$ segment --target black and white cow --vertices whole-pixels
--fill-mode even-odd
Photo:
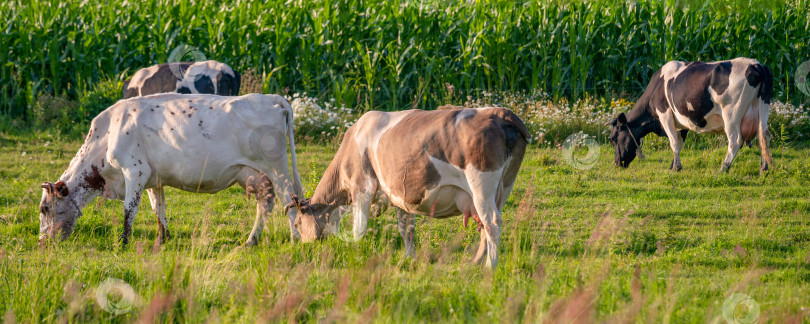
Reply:
[[[228,65],[217,61],[210,60],[199,62],[186,62],[166,63],[152,66],[138,70],[131,79],[124,82],[123,95],[124,99],[160,93],[213,94],[228,96],[238,96],[241,83],[241,76]]]
[[[728,61],[708,62],[692,62],[670,61],[654,74],[645,91],[628,113],[622,113],[607,124],[612,126],[610,139],[615,151],[614,164],[627,168],[634,159],[643,137],[650,133],[668,137],[675,156],[670,168],[677,171],[682,169],[680,154],[688,130],[704,133],[725,133],[728,139],[728,151],[720,171],[728,171],[740,147],[757,136],[762,151],[761,172],[767,171],[769,165],[773,165],[769,144],[771,136],[767,125],[773,82],[771,71],[757,61],[749,58],[736,58]]]

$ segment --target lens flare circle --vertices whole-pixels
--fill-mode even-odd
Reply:
[[[740,293],[735,293],[725,299],[722,308],[723,316],[728,324],[746,324],[755,323],[758,321],[760,314],[760,306],[753,298],[748,295]]]
[[[600,156],[600,146],[593,137],[582,132],[578,132],[567,137],[564,142],[562,148],[563,159],[571,166],[577,169],[584,170],[589,170],[595,166]],[[584,156],[574,153],[583,148],[587,150],[586,154]]]
[[[803,93],[808,96],[810,96],[810,84],[808,84],[808,74],[810,74],[810,60],[804,62],[798,67],[794,77],[797,88]]]
[[[136,294],[133,288],[128,284],[122,280],[117,278],[106,278],[96,289],[96,300],[99,306],[106,311],[115,315],[119,315],[129,313],[134,307],[134,303],[136,299]],[[116,293],[120,295],[120,299],[116,301],[111,300],[110,296],[112,293]]]
[[[185,44],[181,44],[172,50],[167,60],[168,63],[191,62],[199,62],[206,61],[207,57],[196,47]],[[177,64],[170,64],[170,69],[173,75],[179,80],[185,79],[187,72],[190,72],[183,69]],[[196,74],[193,75],[195,81],[206,74],[207,67],[201,71],[192,71]]]

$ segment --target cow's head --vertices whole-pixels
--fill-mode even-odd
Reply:
[[[285,206],[285,214],[290,208],[294,208],[298,211],[295,220],[294,225],[299,232],[302,242],[309,242],[324,238],[327,233],[326,228],[327,228],[329,213],[327,205],[311,203],[310,199],[299,200],[297,196],[291,195],[292,201]]]
[[[629,125],[625,113],[622,113],[605,125],[612,125],[611,133],[609,139],[614,148],[614,163],[618,166],[625,168],[635,159],[639,146],[639,142],[635,139],[639,138],[640,132],[636,129],[632,129]]]
[[[73,232],[77,219],[81,214],[81,209],[75,200],[68,187],[62,180],[55,183],[46,182],[41,185],[43,192],[42,198],[40,204],[40,240],[52,238],[58,233],[63,241]]]

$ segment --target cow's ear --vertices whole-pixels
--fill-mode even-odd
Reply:
[[[68,196],[69,195],[69,191],[67,186],[63,181],[59,181],[54,184],[55,191],[58,197],[63,198]]]
[[[625,114],[626,113],[620,113],[617,118],[618,124],[619,125],[623,125],[627,123],[627,118]]]
[[[290,209],[290,208],[294,207],[294,203],[292,202],[289,203],[284,206],[284,213],[287,214]]]
[[[284,209],[285,215],[289,210],[289,209],[294,207],[299,211],[301,210],[301,206],[299,198],[295,195],[291,194],[289,194],[291,201],[286,205],[285,205]]]

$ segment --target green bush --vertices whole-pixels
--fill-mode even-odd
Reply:
[[[78,106],[77,102],[67,99],[65,95],[59,96],[54,96],[46,93],[38,96],[32,108],[34,119],[34,125],[40,128],[55,128],[61,130],[65,130],[71,127],[70,115],[72,111],[76,110]]]
[[[122,93],[123,83],[115,79],[104,79],[93,86],[91,90],[81,93],[79,97],[79,108],[74,116],[76,122],[87,121],[91,120],[102,111],[106,109],[122,98],[123,92]]]

